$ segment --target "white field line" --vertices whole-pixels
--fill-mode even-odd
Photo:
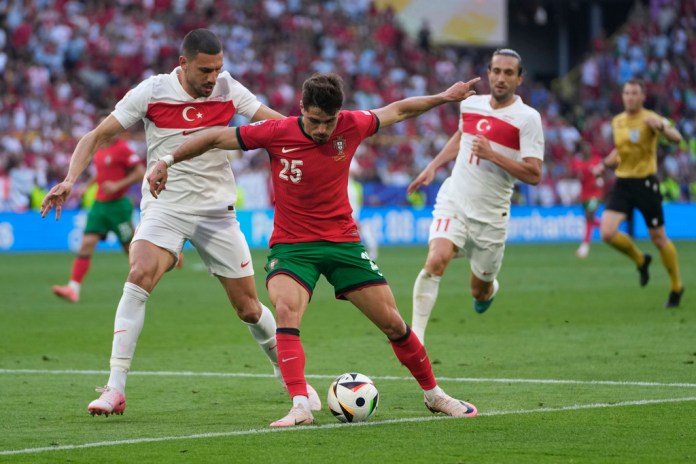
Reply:
[[[560,384],[593,385],[634,386],[645,387],[669,387],[696,388],[696,383],[668,383],[637,381],[582,380],[546,379],[484,378],[446,377],[437,377],[438,381],[481,383],[515,383],[538,384]],[[268,378],[275,377],[271,374],[200,372],[175,371],[130,371],[129,376],[169,376],[192,377],[220,377],[243,378]],[[110,371],[102,370],[53,370],[31,369],[0,369],[0,374],[41,374],[64,375],[108,375]],[[403,381],[412,380],[412,377],[388,376],[369,376],[375,380],[388,380]],[[333,379],[340,375],[313,375],[309,374],[305,376],[310,379]]]
[[[73,445],[65,445],[49,447],[28,448],[17,450],[6,450],[0,451],[0,456],[43,453],[47,452],[77,450],[91,448],[185,440],[255,435],[271,433],[281,433],[324,430],[342,427],[367,427],[393,424],[426,422],[440,420],[473,420],[471,419],[460,419],[444,416],[430,416],[426,417],[419,417],[366,422],[351,424],[334,423],[319,426],[253,429],[224,432],[213,432],[178,436],[156,437],[98,442]],[[696,397],[628,401],[616,403],[597,403],[581,405],[576,405],[554,408],[543,408],[523,410],[493,411],[480,413],[478,417],[485,417],[566,411],[648,405],[664,403],[689,402],[696,401]]]

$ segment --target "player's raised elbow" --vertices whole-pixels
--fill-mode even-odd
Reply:
[[[531,185],[538,185],[542,178],[542,160],[535,158],[526,158],[524,159],[526,166],[524,174],[520,179],[524,182]]]
[[[540,169],[539,172],[536,172],[530,173],[528,178],[525,183],[527,183],[534,186],[538,185],[541,182],[542,174]]]

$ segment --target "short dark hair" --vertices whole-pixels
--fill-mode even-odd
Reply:
[[[642,93],[645,93],[646,90],[644,81],[641,79],[635,78],[631,78],[624,82],[622,89],[627,85],[636,85],[640,87]]]
[[[184,38],[181,48],[181,54],[187,58],[190,59],[194,58],[197,54],[201,53],[209,55],[216,55],[222,51],[222,45],[220,39],[211,30],[199,28],[188,32]]]
[[[499,48],[494,51],[491,57],[491,62],[494,57],[499,55],[502,56],[507,56],[512,57],[518,60],[518,76],[521,76],[523,73],[523,68],[522,59],[518,52],[512,49],[508,48]],[[491,64],[489,63],[488,69],[491,70]]]
[[[302,92],[302,103],[305,110],[311,107],[316,107],[328,114],[335,114],[342,108],[344,99],[343,82],[340,76],[334,73],[316,73],[309,78],[303,83]]]

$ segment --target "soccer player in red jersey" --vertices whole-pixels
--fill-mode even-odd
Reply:
[[[140,157],[130,148],[126,141],[116,138],[96,151],[94,157],[95,174],[93,181],[97,183],[98,188],[95,201],[89,211],[83,237],[78,254],[73,263],[71,277],[67,286],[56,285],[51,288],[54,294],[68,301],[75,303],[79,301],[82,280],[88,272],[91,262],[91,257],[99,241],[105,239],[108,233],[113,230],[127,255],[134,230],[132,221],[133,203],[126,195],[129,186],[142,180],[145,169]]]
[[[269,297],[276,310],[278,323],[277,338],[280,369],[294,404],[290,412],[270,426],[310,425],[314,420],[307,402],[307,388],[304,374],[305,356],[300,338],[300,323],[321,273],[334,286],[336,298],[348,300],[361,310],[388,338],[397,357],[410,371],[424,391],[426,406],[432,411],[460,417],[474,417],[478,411],[472,404],[452,398],[438,386],[424,347],[399,314],[392,292],[378,266],[368,256],[351,213],[347,190],[350,162],[362,140],[375,134],[379,129],[418,115],[441,104],[461,101],[474,94],[472,87],[479,79],[457,83],[440,94],[404,99],[372,111],[342,111],[343,97],[342,81],[336,74],[316,74],[304,82],[300,107],[302,115],[281,120],[265,121],[237,128],[212,128],[183,144],[172,154],[160,160],[147,177],[152,195],[157,196],[165,188],[168,166],[192,158],[214,148],[247,150],[265,147],[271,157],[273,186],[276,196],[274,230],[270,240],[271,251],[266,266]]]
[[[586,141],[580,144],[580,153],[572,159],[570,164],[571,170],[575,175],[581,184],[581,189],[580,200],[583,207],[585,219],[585,229],[583,239],[576,253],[577,258],[585,258],[589,253],[591,240],[594,229],[600,227],[600,221],[596,216],[596,212],[604,196],[604,181],[603,177],[595,175],[596,167],[602,163],[602,157],[597,153],[593,152],[591,147]]]

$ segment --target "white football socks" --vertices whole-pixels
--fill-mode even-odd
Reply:
[[[75,293],[79,296],[81,288],[81,284],[73,280],[70,280],[68,284],[68,285],[71,289],[75,291]]]
[[[126,377],[131,364],[137,341],[144,323],[146,301],[150,294],[133,283],[125,282],[122,297],[117,308],[114,326],[114,334],[110,364],[111,372],[107,385],[125,394]]]
[[[255,324],[245,323],[248,327],[252,335],[259,345],[264,353],[268,358],[274,368],[274,374],[284,386],[284,382],[278,365],[278,357],[276,339],[276,331],[277,325],[272,313],[266,306],[261,303],[262,313],[260,318]]]
[[[424,335],[427,324],[437,298],[441,277],[433,275],[422,269],[419,273],[414,284],[413,293],[413,304],[411,329],[416,334],[420,341],[424,344]]]
[[[311,411],[311,410],[307,396],[303,396],[299,395],[293,397],[293,407],[299,405],[297,404],[301,404],[306,411]]]
[[[430,390],[424,390],[424,393],[427,400],[431,402],[434,401],[437,396],[444,394],[444,391],[438,386],[436,386],[436,387]]]

